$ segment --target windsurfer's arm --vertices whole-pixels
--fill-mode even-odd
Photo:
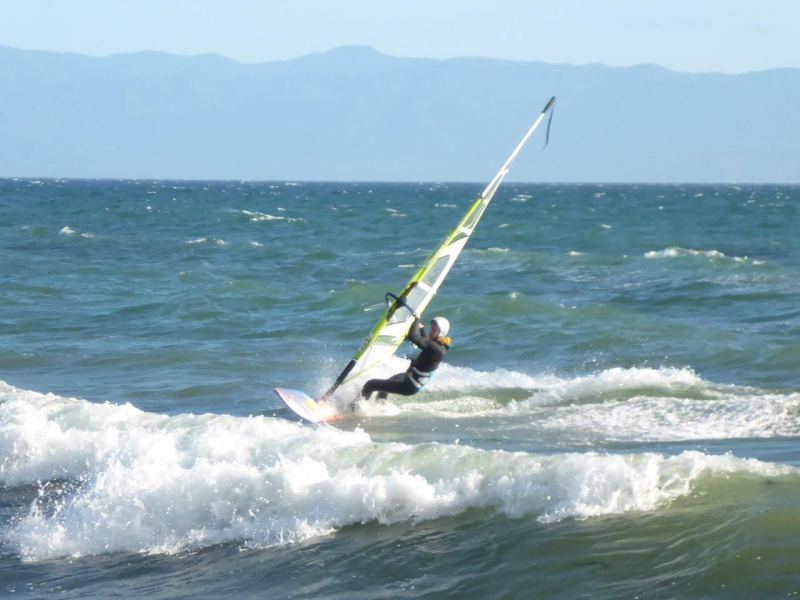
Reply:
[[[423,324],[419,319],[416,318],[410,329],[407,336],[408,340],[421,349],[427,349],[429,346],[431,341],[426,337]]]

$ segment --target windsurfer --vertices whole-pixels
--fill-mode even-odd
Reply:
[[[407,370],[388,379],[372,379],[366,382],[362,389],[361,394],[363,398],[369,398],[374,392],[378,392],[378,399],[385,399],[389,393],[408,396],[416,394],[428,383],[434,371],[438,368],[450,346],[451,340],[448,336],[450,325],[448,320],[443,317],[435,317],[431,322],[430,330],[426,336],[423,323],[416,317],[407,336],[408,340],[422,350],[411,363]]]

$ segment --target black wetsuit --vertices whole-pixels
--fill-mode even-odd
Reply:
[[[367,398],[374,392],[379,392],[378,398],[386,398],[387,394],[414,395],[429,381],[432,372],[438,368],[450,346],[439,340],[433,340],[426,337],[424,329],[419,327],[420,321],[415,320],[406,338],[422,350],[412,362],[407,371],[396,375],[388,379],[371,379],[364,386],[361,393],[363,397]]]

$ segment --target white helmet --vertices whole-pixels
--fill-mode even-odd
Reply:
[[[450,325],[449,321],[445,318],[441,316],[436,316],[438,317],[433,318],[431,322],[436,324],[440,331],[440,337],[445,337],[449,333]]]

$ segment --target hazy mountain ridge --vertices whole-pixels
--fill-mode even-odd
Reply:
[[[390,57],[366,47],[344,47],[291,60],[247,65],[216,55],[185,57],[149,52],[100,57],[0,48],[0,176],[142,177],[355,180],[485,180],[491,176],[551,94],[558,96],[550,147],[543,153],[532,154],[544,138],[535,139],[512,171],[513,179],[539,181],[752,181],[797,182],[800,165],[800,69],[780,69],[735,75],[678,73],[653,65],[618,68],[601,65],[579,66],[473,58],[439,60]]]

